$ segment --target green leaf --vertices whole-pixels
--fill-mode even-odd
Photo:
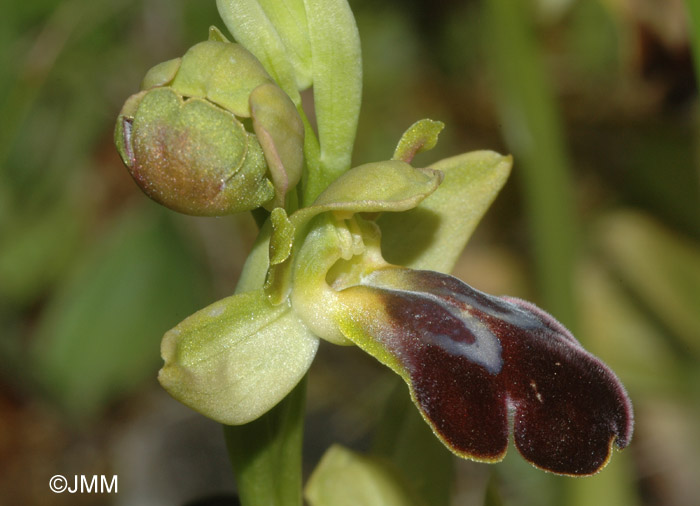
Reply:
[[[388,213],[380,216],[378,223],[382,231],[382,251],[388,262],[417,269],[428,269],[446,273],[452,269],[468,239],[504,184],[510,172],[512,158],[488,151],[476,151],[441,160],[429,167],[444,172],[444,180],[437,190],[420,203],[415,209],[402,213]]]
[[[314,102],[320,145],[320,173],[311,175],[306,190],[306,202],[310,201],[323,191],[328,184],[351,167],[351,157],[360,109],[362,84],[362,62],[359,36],[353,15],[346,0],[304,0],[308,25],[308,35],[311,47]]]
[[[311,476],[305,489],[304,496],[311,506],[419,506],[424,504],[412,492],[409,485],[388,462],[377,458],[362,456],[338,445],[334,445],[328,450]]]
[[[422,417],[412,401],[405,385],[398,377],[394,377],[395,385],[386,403],[375,434],[373,453],[389,459],[409,482],[426,504],[430,506],[446,506],[450,504],[452,486],[454,475],[454,456],[439,440]]]
[[[261,289],[256,291],[237,294],[221,300],[193,314],[164,335],[161,350],[165,364],[159,374],[159,381],[172,396],[189,407],[221,423],[232,425],[244,424],[256,419],[273,407],[295,387],[307,371],[315,355],[319,339],[312,335],[287,304],[271,305]]]
[[[290,506],[301,505],[301,491],[302,443],[306,381],[304,378],[292,391],[288,396],[263,416],[247,424],[239,426],[223,426],[227,447],[234,470],[241,504],[248,506]]]
[[[573,295],[573,276],[575,269],[578,225],[574,209],[575,195],[561,114],[558,110],[559,105],[543,61],[543,48],[536,36],[535,10],[530,3],[505,0],[486,0],[482,5],[483,34],[489,70],[493,72],[494,93],[505,139],[519,164],[521,189],[530,232],[534,278],[544,307],[567,326],[574,327],[576,323]]]
[[[159,365],[158,344],[163,331],[193,310],[201,300],[202,282],[196,262],[179,232],[166,214],[153,206],[123,215],[102,241],[75,262],[76,268],[50,301],[39,323],[32,352],[36,379],[61,406],[75,416],[88,416],[99,411],[110,401],[156,374]]]

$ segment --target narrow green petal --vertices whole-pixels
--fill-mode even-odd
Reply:
[[[235,425],[247,423],[264,414],[288,394],[306,373],[317,350],[318,340],[295,315],[288,304],[272,306],[261,290],[231,296],[202,309],[165,334],[160,348],[165,364],[159,374],[159,382],[176,399],[195,410],[221,423]]]
[[[410,163],[415,156],[420,153],[434,148],[437,142],[439,134],[445,127],[444,123],[428,119],[424,119],[418,121],[408,128],[401,138],[398,144],[392,159],[399,160]]]
[[[448,272],[452,269],[468,239],[504,184],[509,174],[512,163],[511,157],[488,151],[476,151],[441,160],[429,167],[444,172],[444,180],[437,190],[420,203],[416,208],[404,213],[386,213],[377,220],[383,234],[382,251],[389,262],[417,269],[426,269]]]
[[[305,497],[311,506],[419,506],[423,503],[417,499],[410,485],[388,461],[374,457],[362,456],[338,445],[334,445],[328,450],[311,476],[305,490]]]

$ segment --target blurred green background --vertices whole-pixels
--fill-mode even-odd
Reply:
[[[700,119],[693,47],[700,37],[682,0],[546,0],[519,2],[504,0],[351,0],[363,43],[365,86],[355,157],[357,163],[389,158],[402,131],[425,116],[448,124],[436,149],[415,159],[419,164],[473,149],[493,149],[515,155],[514,174],[465,251],[454,274],[481,290],[532,299],[572,328],[585,346],[615,369],[635,402],[636,432],[630,449],[616,454],[602,474],[586,479],[559,478],[533,469],[512,450],[500,465],[459,462],[452,492],[454,505],[695,505],[700,493],[700,206]],[[233,486],[220,428],[171,400],[156,383],[161,334],[195,310],[231,292],[257,230],[250,216],[208,219],[179,216],[149,201],[134,185],[113,148],[112,128],[119,109],[151,65],[180,55],[220,23],[213,0],[25,0],[0,6],[0,505],[172,505],[233,492]],[[306,447],[308,472],[330,443],[366,450],[393,378],[360,351],[323,345],[310,375]],[[54,475],[119,475],[118,494],[51,494],[47,481]]]

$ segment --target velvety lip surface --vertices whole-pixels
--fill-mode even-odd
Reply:
[[[389,320],[383,327],[373,322],[374,338],[402,365],[415,401],[440,438],[456,453],[462,456],[485,461],[498,461],[505,455],[509,430],[509,412],[512,416],[515,445],[525,458],[539,468],[565,475],[586,475],[598,472],[609,460],[613,442],[619,449],[627,446],[631,439],[633,423],[632,407],[624,388],[611,370],[583,348],[567,329],[545,312],[530,303],[513,298],[491,296],[478,291],[453,277],[433,272],[394,268],[388,277],[379,272],[362,282],[379,296]]]

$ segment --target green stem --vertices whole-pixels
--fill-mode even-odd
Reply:
[[[223,426],[229,457],[235,473],[240,501],[243,506],[302,506],[302,445],[306,382],[305,377],[286,398],[266,414],[254,421],[240,426]]]
[[[576,222],[574,217],[573,192],[561,123],[554,98],[547,82],[534,35],[528,3],[509,0],[487,0],[488,44],[492,51],[491,58],[499,90],[498,102],[507,140],[515,155],[516,164],[514,172],[520,176],[532,232],[536,274],[543,305],[569,327],[575,326],[575,311],[573,293],[573,275],[576,246]]]

